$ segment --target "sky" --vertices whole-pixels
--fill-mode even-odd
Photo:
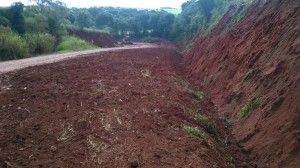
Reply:
[[[175,8],[180,9],[182,3],[188,1],[186,0],[80,0],[82,1],[74,0],[60,0],[63,2],[69,7],[82,7],[103,6],[124,7],[139,8],[156,9],[162,7],[171,7]],[[26,5],[30,4],[28,0],[0,0],[0,6],[9,6],[14,2],[21,2],[25,5]]]

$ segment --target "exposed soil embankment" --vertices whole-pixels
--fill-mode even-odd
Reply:
[[[228,21],[232,19],[228,14],[208,36],[196,38],[194,45],[185,55],[186,71],[192,81],[209,93],[221,114],[229,114],[233,128],[233,133],[239,144],[259,167],[296,167],[300,165],[300,61],[300,5],[298,0],[291,0],[287,1],[277,0],[271,1],[256,1],[248,10],[244,18],[234,26],[228,27]]]
[[[116,41],[115,39],[108,34],[97,32],[89,32],[81,30],[68,30],[69,34],[78,36],[79,37],[99,47],[115,47],[117,42]]]

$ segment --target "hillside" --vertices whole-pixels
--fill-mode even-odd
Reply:
[[[282,0],[276,0],[272,1],[256,1],[247,11],[243,19],[235,25],[228,25],[233,18],[229,11],[220,23],[208,35],[204,36],[199,35],[195,40],[192,48],[186,52],[185,59],[186,73],[193,82],[209,94],[222,117],[227,116],[232,126],[232,132],[238,144],[243,150],[246,155],[259,167],[296,167],[300,165],[300,93],[300,5],[298,0],[280,1]]]

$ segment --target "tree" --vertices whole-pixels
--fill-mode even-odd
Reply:
[[[149,19],[150,17],[148,11],[140,11],[136,18],[136,20],[138,28],[143,35],[147,36],[148,31],[149,27]]]
[[[25,28],[26,32],[35,33],[48,32],[49,28],[48,18],[45,16],[39,13],[40,14],[34,14],[31,16],[25,17]]]
[[[24,9],[24,5],[20,2],[15,2],[17,3],[12,3],[14,4],[10,7],[9,14],[9,19],[11,23],[12,29],[16,31],[20,34],[23,34],[25,31],[24,18],[23,13]]]
[[[80,11],[77,15],[76,20],[77,24],[81,30],[82,29],[85,27],[90,27],[92,23],[92,16],[86,11]]]
[[[157,28],[154,32],[156,36],[164,38],[169,38],[169,37],[171,33],[171,28],[173,23],[175,19],[175,16],[173,14],[165,12],[163,12],[160,16],[158,22],[158,26]]]
[[[113,18],[112,14],[108,12],[101,12],[97,14],[96,18],[95,23],[98,28],[100,28],[104,26],[111,26],[109,27],[113,26],[114,21]]]
[[[47,17],[48,25],[48,32],[57,38],[61,38],[66,32],[65,27],[64,29],[63,24],[67,15],[68,10],[66,6],[63,2],[56,0],[32,0],[35,1],[38,5],[37,12]]]
[[[4,16],[0,16],[0,26],[10,27],[11,25],[10,21],[5,17]]]

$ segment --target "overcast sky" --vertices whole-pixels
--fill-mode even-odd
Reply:
[[[162,7],[171,7],[180,9],[182,3],[188,1],[186,0],[80,0],[82,1],[74,0],[60,0],[63,2],[69,7],[82,7],[101,6],[105,6],[122,7],[143,8],[147,8],[156,9]],[[30,1],[26,0],[0,0],[0,6],[9,6],[14,2],[21,2],[26,5],[28,5]]]

